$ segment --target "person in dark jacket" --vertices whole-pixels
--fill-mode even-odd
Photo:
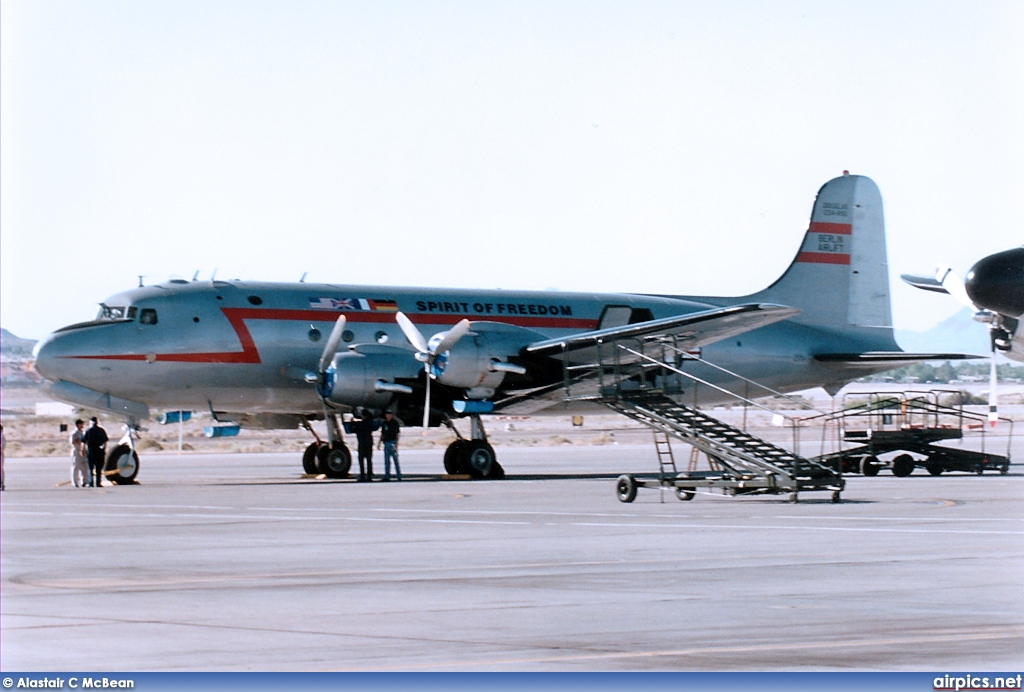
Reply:
[[[99,425],[97,417],[91,417],[92,426],[83,434],[83,441],[86,446],[89,469],[89,477],[85,487],[102,486],[102,477],[107,443],[109,439],[105,430]]]
[[[372,461],[373,451],[373,433],[377,426],[375,420],[364,407],[359,412],[359,416],[351,423],[350,428],[357,438],[357,450],[360,469],[359,481],[372,481],[373,477]]]

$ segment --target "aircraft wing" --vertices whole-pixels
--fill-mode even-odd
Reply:
[[[524,349],[524,354],[553,357],[573,353],[576,361],[577,352],[596,348],[598,344],[607,345],[665,338],[674,338],[680,348],[695,349],[705,345],[787,319],[799,313],[800,309],[770,304],[746,304],[703,311],[567,336],[535,342]]]

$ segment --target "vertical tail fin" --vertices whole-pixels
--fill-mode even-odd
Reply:
[[[881,195],[875,183],[867,177],[845,174],[826,183],[818,192],[803,243],[795,259],[783,276],[768,288],[750,297],[756,301],[782,304],[800,308],[803,313],[792,321],[818,325],[891,329],[892,324],[884,223]]]

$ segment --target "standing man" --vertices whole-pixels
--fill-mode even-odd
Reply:
[[[94,415],[91,419],[92,426],[83,434],[83,440],[86,446],[89,471],[89,481],[85,487],[93,487],[93,475],[95,475],[95,487],[102,487],[102,476],[106,449],[106,445],[109,439],[104,429],[99,426],[98,419]]]
[[[360,417],[351,423],[350,428],[357,438],[357,448],[360,470],[359,481],[372,481],[373,475],[372,463],[373,447],[373,432],[375,428],[375,420],[364,407],[359,413]]]
[[[385,470],[384,481],[390,481],[390,467],[391,461],[393,458],[396,475],[398,482],[402,480],[398,456],[398,445],[400,433],[400,425],[393,412],[389,410],[385,412],[385,420],[381,427],[381,436],[378,448],[383,444],[384,450]]]
[[[84,421],[78,418],[75,422],[75,429],[70,438],[72,462],[71,479],[74,487],[84,487],[86,483],[86,475],[88,472],[87,464],[86,447],[84,441]]]

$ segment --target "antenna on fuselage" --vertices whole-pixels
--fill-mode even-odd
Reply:
[[[308,272],[304,272],[301,277],[299,281],[299,283],[304,283]]]
[[[140,288],[144,286],[143,282],[144,276],[142,275],[138,275],[139,279],[139,286]]]
[[[198,273],[199,275],[199,270],[196,270],[191,281],[193,282],[197,281]]]
[[[211,280],[210,278],[211,283],[214,281],[216,274],[218,270],[219,269],[215,268],[211,276]]]

